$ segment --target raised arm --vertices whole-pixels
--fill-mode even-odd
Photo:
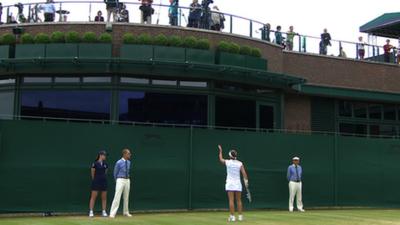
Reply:
[[[221,164],[225,165],[225,159],[223,158],[222,151],[222,146],[220,145],[218,145],[219,153],[219,160],[221,163]]]
[[[248,180],[248,176],[245,168],[244,165],[242,165],[240,170],[241,170],[242,175],[244,180],[245,185],[248,189],[249,184]]]

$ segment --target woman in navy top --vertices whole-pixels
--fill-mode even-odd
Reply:
[[[96,159],[93,163],[91,167],[91,176],[92,180],[91,189],[90,210],[89,217],[93,217],[94,215],[93,210],[97,196],[100,192],[101,193],[102,203],[102,210],[103,208],[102,214],[103,218],[108,216],[106,212],[107,194],[107,180],[106,176],[108,168],[108,166],[106,162],[105,163],[106,158],[106,154],[107,155],[105,151],[100,151]]]

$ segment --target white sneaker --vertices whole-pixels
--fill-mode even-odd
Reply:
[[[133,216],[129,213],[123,215],[127,217],[131,217]]]
[[[243,219],[243,215],[239,215],[238,217],[238,221],[243,221],[244,217]]]
[[[228,219],[228,222],[235,222],[236,220],[236,219],[234,215],[230,215]]]
[[[104,209],[102,212],[102,216],[104,217],[108,217],[108,215],[106,211]]]
[[[94,215],[93,211],[90,211],[89,213],[89,217],[94,217]]]
[[[289,209],[289,212],[293,212],[293,209]]]
[[[116,217],[112,215],[109,216],[110,219],[114,219]]]
[[[303,209],[299,209],[300,212],[305,212],[305,210]]]

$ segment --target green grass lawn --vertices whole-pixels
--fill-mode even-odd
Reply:
[[[280,211],[253,211],[245,213],[245,221],[232,223],[234,224],[251,225],[257,224],[262,225],[400,225],[400,210],[316,210],[303,213],[296,212],[292,213]],[[76,217],[52,217],[6,218],[0,218],[0,225],[99,225],[107,224],[130,225],[217,225],[228,224],[227,220],[228,214],[225,212],[194,212],[192,213],[171,213],[149,214],[134,214],[132,218],[119,216],[115,219],[97,217],[92,219],[80,216]]]

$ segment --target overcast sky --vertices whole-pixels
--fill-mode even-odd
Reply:
[[[238,0],[214,0],[222,12],[234,14],[264,22],[269,22],[274,29],[278,25],[282,26],[284,31],[288,31],[288,26],[293,25],[296,32],[313,36],[319,36],[323,29],[327,27],[333,39],[338,39],[356,42],[357,38],[360,34],[358,31],[360,26],[384,13],[400,11],[400,7],[399,0],[386,0],[382,1],[374,0],[352,0],[348,1],[342,0],[331,1],[313,0],[287,0],[283,1],[261,0],[244,1]],[[68,9],[73,13],[69,16],[69,20],[88,20],[89,5],[85,4],[70,3],[62,7]],[[244,21],[235,20],[234,32],[245,34],[249,33],[248,23]],[[131,21],[138,21],[140,17],[136,6],[130,6]],[[0,0],[5,5],[15,4],[16,2],[27,3],[41,1],[29,0]],[[104,4],[92,4],[92,19],[98,9],[104,10]],[[167,9],[161,9],[161,23],[167,23]],[[180,6],[188,6],[192,0],[180,0]],[[127,0],[124,2],[139,2],[136,0]],[[168,4],[168,0],[160,0],[164,4]],[[383,39],[380,39],[379,44],[382,44]],[[155,11],[159,11],[158,7],[155,7]],[[159,0],[154,0],[155,3],[159,3]],[[5,17],[3,14],[3,22]],[[397,42],[392,44],[397,45]]]

